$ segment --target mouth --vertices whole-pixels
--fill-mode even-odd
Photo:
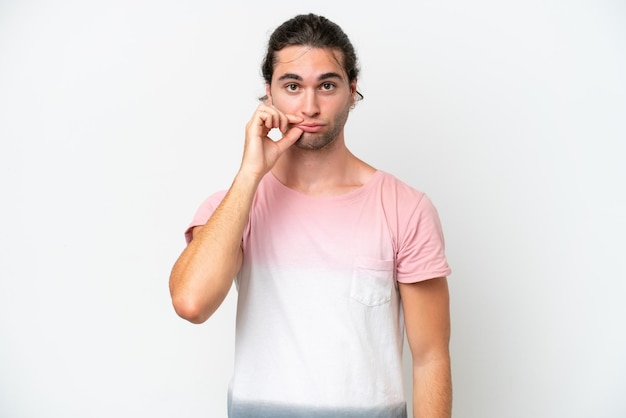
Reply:
[[[293,126],[296,127],[300,129],[305,132],[313,133],[322,131],[324,129],[324,125],[319,124],[305,123],[301,123]]]

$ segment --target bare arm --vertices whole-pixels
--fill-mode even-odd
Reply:
[[[175,310],[180,316],[194,323],[201,323],[210,317],[224,300],[241,265],[242,260],[241,239],[247,220],[250,206],[258,181],[253,178],[238,176],[222,202],[205,225],[194,228],[193,239],[182,253],[173,268],[170,278],[170,290]]]
[[[414,418],[451,418],[452,388],[449,350],[450,328],[449,297],[447,279],[443,277],[410,284],[400,283],[399,286],[404,312],[407,337],[411,351],[413,364],[413,414]]]
[[[224,199],[204,226],[194,228],[192,241],[183,251],[174,265],[170,277],[170,291],[174,308],[180,316],[194,323],[201,323],[207,320],[223,302],[242,263],[243,257],[241,243],[255,193],[261,179],[273,166],[284,151],[297,140],[303,132],[297,128],[287,129],[290,122],[300,122],[301,118],[283,114],[272,106],[263,104],[259,106],[246,127],[246,139],[241,167]],[[277,128],[286,134],[280,140],[274,141],[267,136],[272,128]]]

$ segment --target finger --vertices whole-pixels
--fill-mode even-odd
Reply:
[[[288,130],[290,124],[296,124],[304,121],[304,118],[297,116],[289,114],[285,114],[283,119],[281,117],[281,122],[280,129],[283,134]]]
[[[298,128],[294,127],[289,129],[281,139],[275,142],[278,146],[281,153],[283,152],[297,141],[303,133],[303,130]]]
[[[272,109],[264,106],[258,109],[256,113],[257,120],[257,124],[263,127],[268,130],[279,127],[280,116]]]

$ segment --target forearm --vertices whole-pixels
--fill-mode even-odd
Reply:
[[[210,317],[224,300],[240,267],[242,258],[241,245],[242,236],[247,223],[251,205],[260,178],[239,173],[228,192],[214,213],[204,226],[195,229],[193,239],[182,253],[173,268],[170,278],[170,290],[175,310],[182,317],[194,323],[201,323]]]
[[[415,365],[413,371],[413,418],[450,418],[452,406],[452,387],[449,355],[445,357],[422,364]]]
[[[246,127],[246,138],[241,167],[228,192],[214,213],[204,226],[195,228],[193,232],[193,239],[180,256],[173,267],[170,278],[170,291],[175,310],[182,317],[194,323],[200,323],[208,319],[224,300],[241,265],[243,257],[241,246],[242,236],[247,224],[251,206],[259,183],[263,177],[274,165],[281,154],[299,138],[303,131],[294,127],[289,128],[289,123],[302,122],[302,117],[284,114],[271,105],[260,104]],[[277,128],[285,135],[279,140],[275,141],[267,136],[270,130]]]

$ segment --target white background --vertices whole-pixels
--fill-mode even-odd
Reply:
[[[318,1],[312,6],[291,1],[240,2],[117,0],[113,1],[0,1],[0,417],[225,417],[227,386],[233,361],[234,291],[211,320],[197,327],[174,316],[167,285],[170,269],[184,245],[182,234],[200,202],[212,191],[227,187],[239,165],[245,124],[264,90],[259,68],[268,34],[281,22],[297,13],[315,11],[339,23],[355,43],[362,65],[360,88],[365,97],[348,120],[347,143],[358,156],[429,194],[439,209],[446,236],[451,275],[453,338],[454,416],[459,418],[626,417],[625,303],[626,169],[626,3],[617,0],[427,1],[382,3]]]

